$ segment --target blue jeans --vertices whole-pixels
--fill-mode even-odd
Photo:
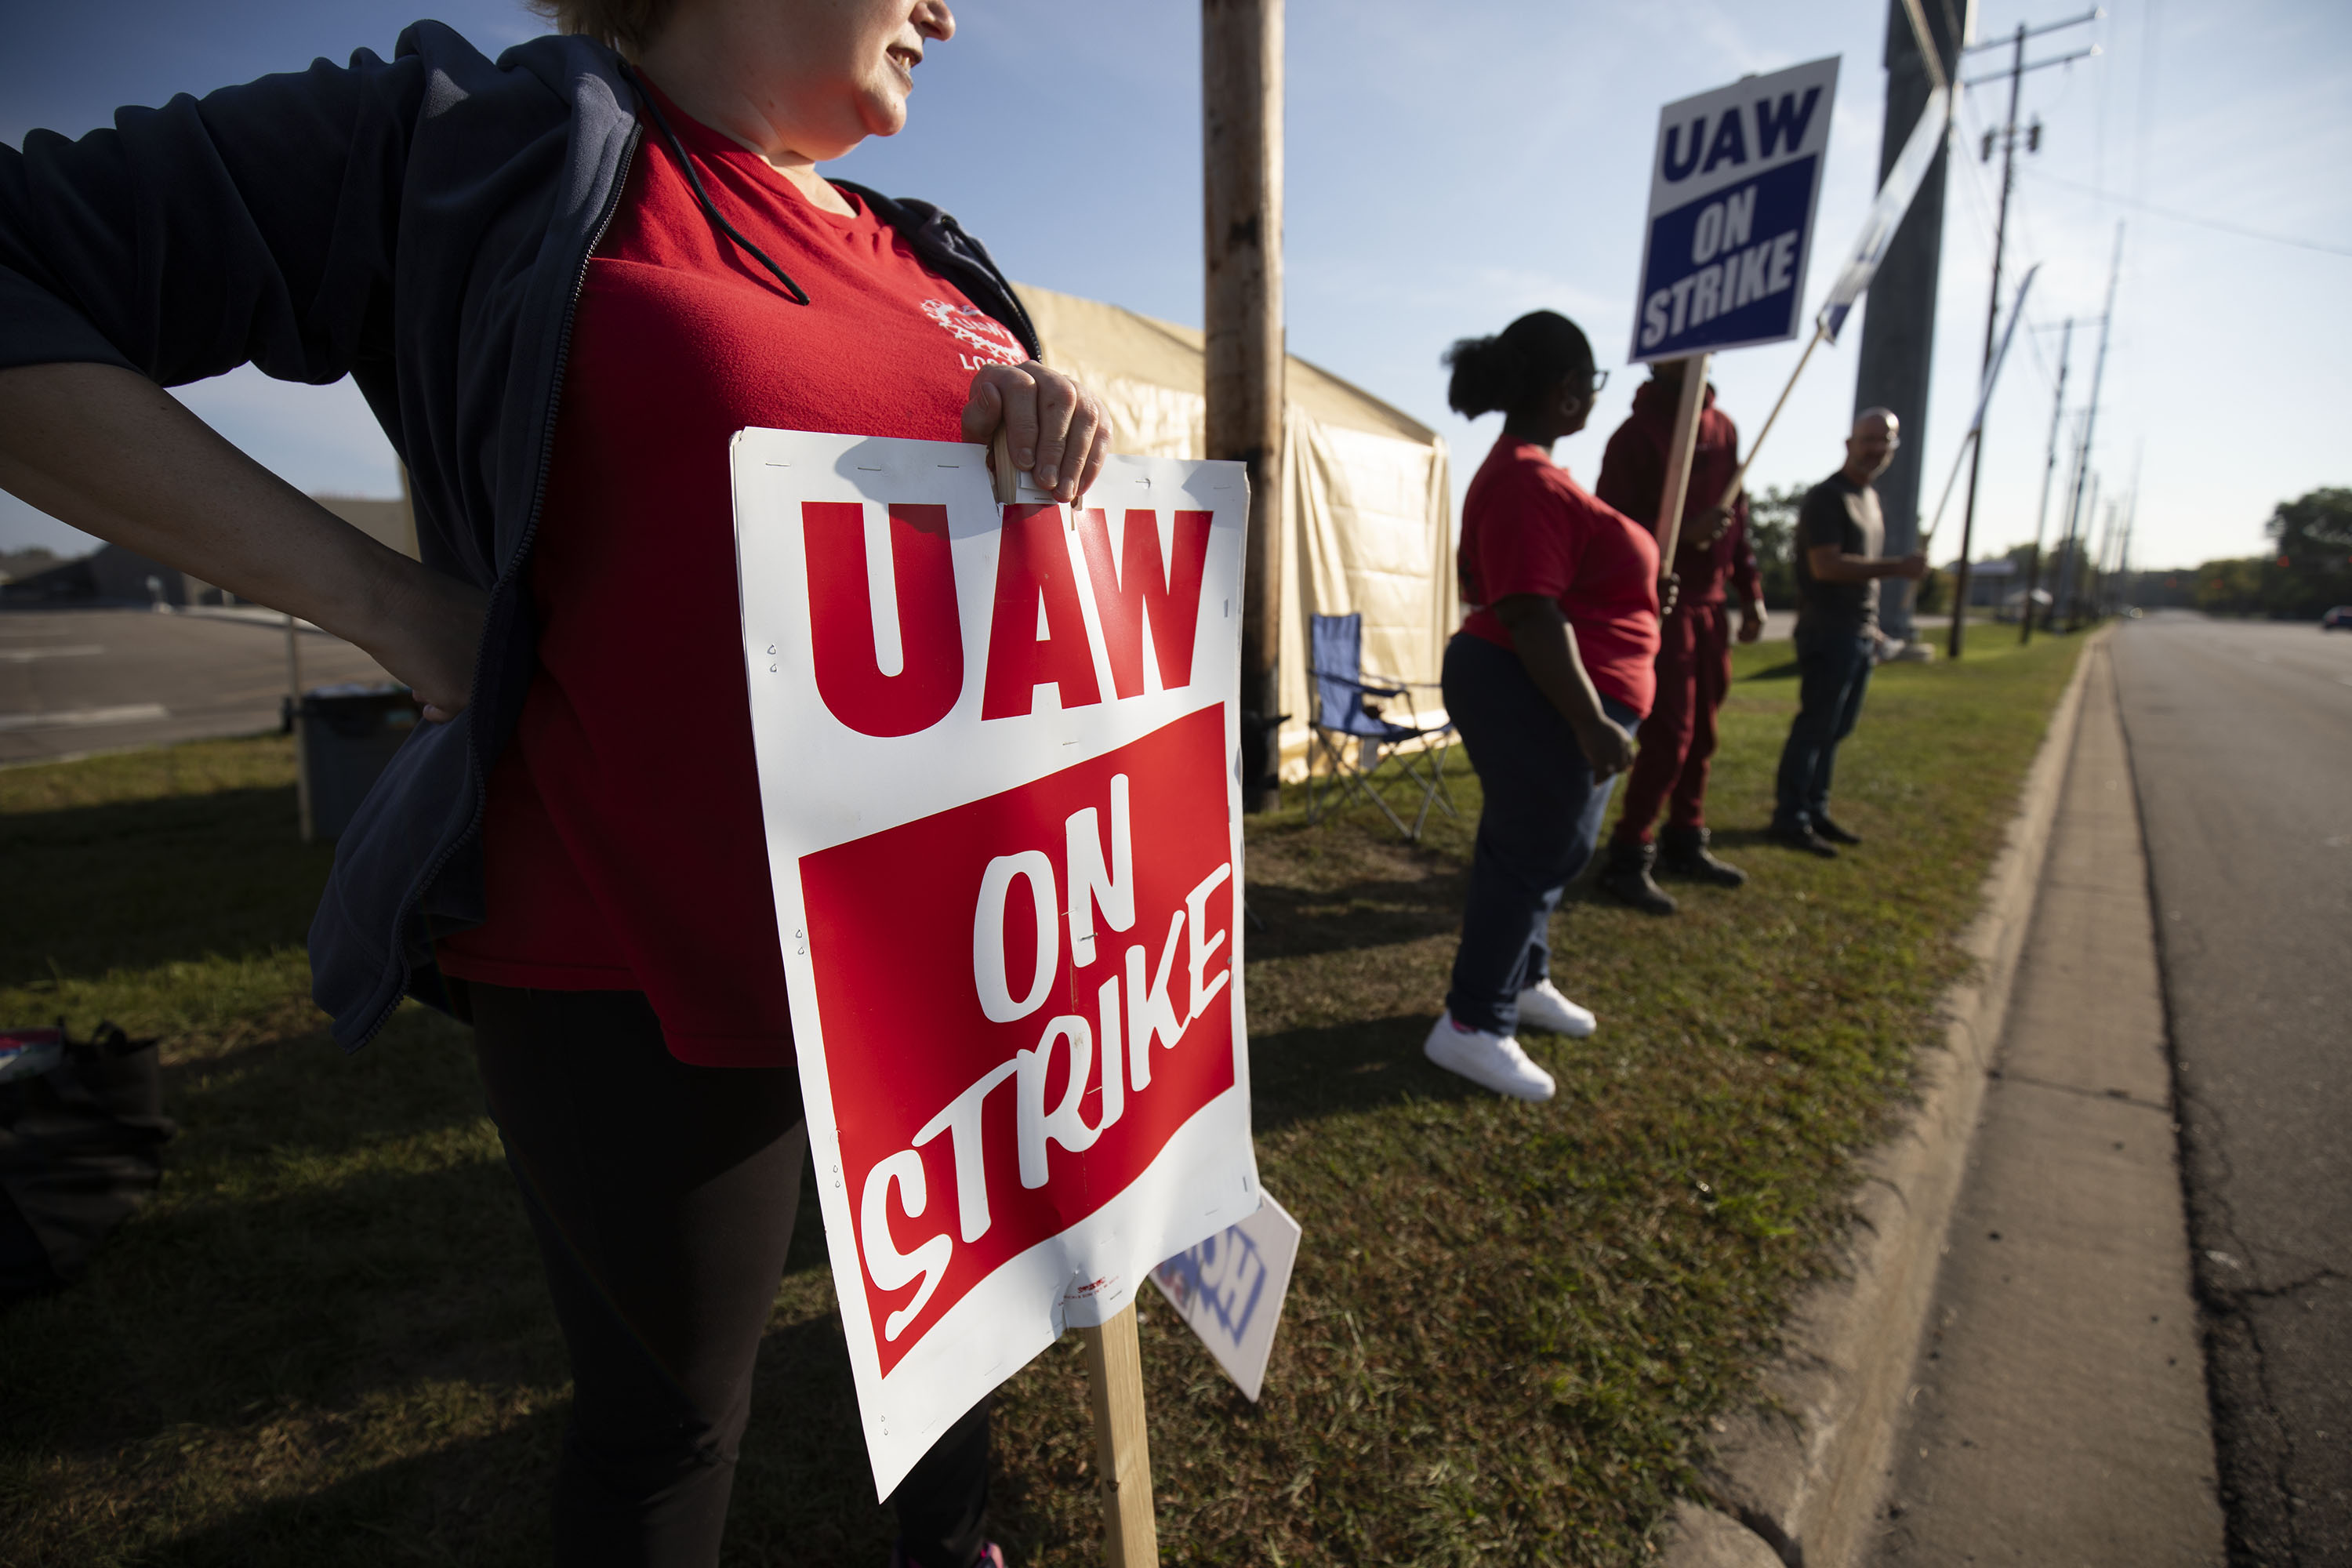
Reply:
[[[1778,769],[1774,828],[1783,830],[1807,829],[1825,815],[1838,745],[1856,726],[1873,665],[1874,640],[1867,631],[1846,627],[1811,629],[1801,626],[1793,639],[1801,672],[1801,709],[1789,734]]]
[[[1442,680],[1446,707],[1482,784],[1483,801],[1462,932],[1445,1007],[1456,1022],[1507,1037],[1517,1032],[1517,994],[1546,978],[1549,969],[1549,921],[1565,889],[1591,860],[1614,780],[1596,783],[1567,722],[1536,686],[1514,651],[1466,634],[1456,634],[1447,647]],[[1630,731],[1643,716],[1623,703],[1603,698],[1603,711]]]

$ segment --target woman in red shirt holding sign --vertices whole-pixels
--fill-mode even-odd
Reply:
[[[1593,498],[1549,457],[1554,443],[1585,426],[1603,382],[1583,332],[1564,316],[1539,310],[1520,318],[1497,336],[1458,342],[1449,353],[1451,406],[1467,417],[1501,410],[1506,427],[1466,491],[1458,564],[1461,593],[1471,612],[1447,648],[1442,679],[1448,710],[1480,777],[1484,796],[1464,924],[1445,1009],[1424,1045],[1430,1060],[1500,1093],[1538,1101],[1552,1097],[1555,1083],[1516,1040],[1521,1024],[1576,1037],[1591,1033],[1594,1016],[1562,994],[1549,976],[1549,922],[1565,888],[1591,859],[1614,777],[1631,763],[1633,731],[1651,704],[1659,634],[1658,550],[1650,531]]]
[[[343,837],[310,942],[315,992],[347,1047],[370,1040],[405,993],[471,1020],[488,1099],[534,1228],[573,1369],[573,1400],[556,1478],[555,1557],[560,1563],[715,1563],[758,1352],[786,1259],[804,1152],[798,1079],[762,831],[738,610],[728,445],[745,426],[981,443],[1005,430],[1014,461],[1065,502],[1092,481],[1104,456],[1099,405],[1038,362],[1034,329],[987,254],[939,209],[827,181],[815,165],[903,126],[914,66],[955,26],[943,0],[543,0],[562,30],[489,60],[436,23],[409,28],[388,62],[372,54],[119,116],[117,129],[0,149],[0,484],[60,518],[352,639],[415,689],[425,716]],[[422,563],[388,552],[251,463],[160,390],[247,363],[289,380],[357,380],[414,479]],[[899,1562],[944,1568],[1003,1562],[984,1538],[986,1403],[952,1426],[898,1490]]]

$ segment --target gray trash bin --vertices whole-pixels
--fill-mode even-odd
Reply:
[[[340,837],[392,756],[420,721],[419,705],[410,689],[395,684],[344,683],[317,688],[302,695],[296,723],[301,837],[306,842]]]

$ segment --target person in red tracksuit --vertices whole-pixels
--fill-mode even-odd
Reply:
[[[1727,888],[1742,885],[1746,874],[1712,856],[1703,809],[1709,766],[1717,743],[1716,718],[1731,679],[1726,581],[1740,605],[1739,641],[1754,642],[1767,620],[1743,492],[1727,510],[1717,505],[1738,470],[1738,432],[1709,385],[1700,416],[1674,570],[1680,590],[1661,627],[1654,704],[1639,730],[1639,746],[1600,883],[1625,903],[1658,914],[1673,913],[1677,904],[1653,879],[1653,869]],[[1685,362],[1654,365],[1652,379],[1637,391],[1632,414],[1608,442],[1594,493],[1608,505],[1656,529]],[[1666,826],[1655,843],[1652,832],[1662,805],[1668,805]]]

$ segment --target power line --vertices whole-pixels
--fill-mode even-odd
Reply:
[[[1952,161],[1960,164],[1967,175],[1964,185],[1976,203],[1976,209],[1969,213],[1986,243],[1988,256],[1993,249],[1992,198],[1984,186],[1976,161],[1969,158],[1957,147],[1949,154]],[[2030,331],[2026,341],[2035,370],[2046,387],[2051,382],[2051,371]],[[2030,235],[2020,249],[2040,260],[2040,247],[2032,244]],[[2021,202],[2016,208],[2016,222],[2021,230],[2026,227],[2024,205]],[[1963,99],[1963,110],[1973,118],[1974,99]]]
[[[2352,257],[2352,247],[2272,233],[2222,221],[2192,215],[2140,201],[2088,184],[2068,180],[2039,169],[2029,170],[2033,178],[2176,222],[2204,227],[2250,238],[2343,257]]]

